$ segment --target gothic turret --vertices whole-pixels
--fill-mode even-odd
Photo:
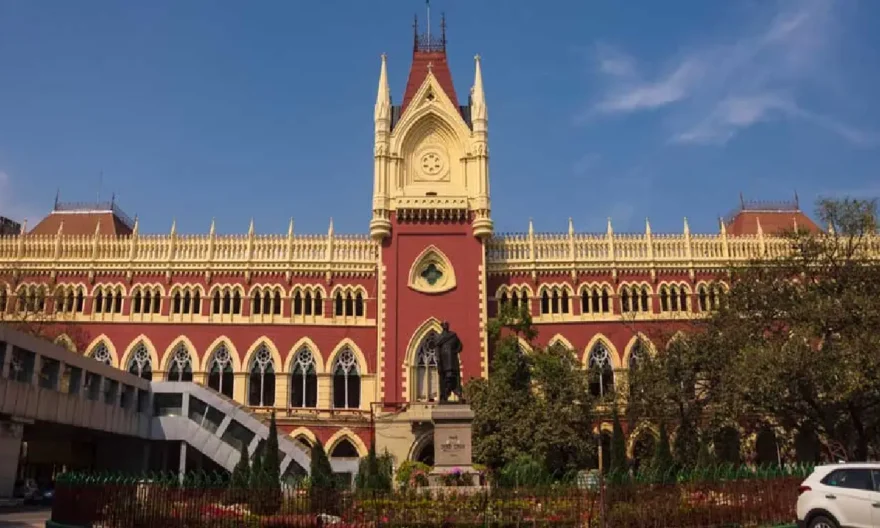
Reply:
[[[373,215],[370,225],[370,235],[374,238],[383,238],[390,234],[391,226],[388,214],[388,179],[384,173],[388,168],[387,162],[389,151],[389,143],[392,113],[391,98],[387,72],[386,55],[382,54],[377,98],[374,111],[374,171],[375,175],[374,182]]]
[[[419,35],[417,23],[414,38],[413,57],[402,103],[399,107],[391,106],[385,58],[382,62],[375,112],[374,190],[370,231],[373,238],[381,239],[390,235],[396,220],[445,219],[470,222],[474,236],[482,238],[492,234],[489,204],[487,114],[480,61],[476,57],[474,82],[468,107],[460,107],[447,61],[446,25],[443,19],[439,36],[431,34],[430,29]]]

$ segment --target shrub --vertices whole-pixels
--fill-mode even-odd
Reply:
[[[432,468],[422,462],[406,460],[402,463],[398,469],[395,479],[399,487],[403,488],[412,487],[420,487],[429,485],[428,474]]]

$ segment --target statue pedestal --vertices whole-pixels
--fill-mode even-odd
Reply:
[[[435,465],[429,476],[430,486],[449,486],[443,480],[451,473],[460,473],[458,486],[479,486],[479,473],[472,467],[472,423],[475,415],[468,404],[449,403],[435,406],[432,412],[434,447],[435,454],[434,459]]]

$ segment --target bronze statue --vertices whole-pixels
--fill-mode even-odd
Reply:
[[[448,403],[449,394],[455,394],[460,402],[463,402],[459,358],[462,348],[462,344],[456,333],[450,330],[448,321],[441,324],[442,331],[440,335],[436,337],[435,344],[437,353],[439,377],[440,403]]]

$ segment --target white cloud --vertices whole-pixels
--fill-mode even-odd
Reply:
[[[626,112],[657,108],[682,100],[690,96],[692,88],[698,81],[701,76],[703,68],[697,61],[687,61],[681,64],[665,77],[652,82],[635,82],[609,95],[596,105],[596,109],[603,113]]]
[[[880,145],[880,138],[876,133],[859,129],[835,117],[806,109],[798,96],[805,85],[821,83],[830,76],[833,63],[829,56],[837,29],[834,5],[830,0],[800,0],[796,2],[779,2],[776,9],[764,22],[749,30],[740,29],[735,37],[693,49],[667,61],[671,65],[660,74],[646,80],[637,69],[635,59],[606,45],[599,46],[599,73],[606,82],[606,92],[593,106],[591,114],[625,114],[662,108],[671,110],[670,121],[675,123],[670,142],[683,144],[720,145],[752,126],[774,120],[795,119],[809,122],[837,135],[856,146],[867,147]]]
[[[671,142],[680,143],[705,144],[723,144],[735,135],[739,129],[746,128],[758,123],[767,121],[777,118],[782,118],[798,114],[799,110],[790,98],[775,94],[767,93],[748,96],[732,96],[718,103],[710,115],[691,128],[674,136]]]
[[[599,70],[604,74],[617,77],[626,78],[634,77],[636,72],[636,62],[632,57],[610,46],[603,44],[599,44],[596,49],[597,61],[599,66]]]

